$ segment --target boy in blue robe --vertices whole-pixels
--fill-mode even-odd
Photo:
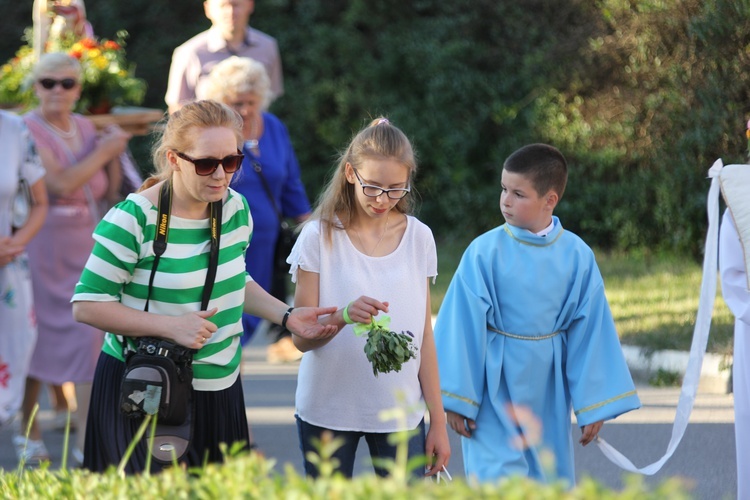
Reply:
[[[578,236],[564,230],[553,211],[563,194],[567,180],[566,158],[555,148],[544,144],[532,144],[515,151],[503,164],[500,207],[506,223],[476,238],[466,249],[442,303],[435,325],[435,330],[441,386],[449,426],[461,435],[466,476],[486,482],[517,474],[547,482],[562,478],[572,487],[575,481],[571,409],[583,433],[579,441],[584,446],[596,438],[604,421],[641,406],[623,354],[593,252]]]

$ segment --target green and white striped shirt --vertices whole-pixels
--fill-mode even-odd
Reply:
[[[148,291],[148,283],[155,255],[153,249],[158,210],[152,203],[140,194],[130,194],[128,198],[111,209],[94,231],[95,246],[76,287],[72,301],[118,301],[129,307],[143,311]],[[215,283],[207,309],[218,307],[218,312],[209,319],[219,328],[194,357],[194,389],[204,391],[218,391],[230,387],[238,377],[241,354],[240,339],[246,282],[253,279],[246,273],[244,255],[253,229],[246,198],[230,188],[223,209],[219,260]],[[194,220],[171,216],[167,247],[159,262],[149,303],[149,313],[176,316],[199,310],[209,260],[210,242],[209,219]],[[107,332],[102,351],[123,361],[122,344],[123,338]]]

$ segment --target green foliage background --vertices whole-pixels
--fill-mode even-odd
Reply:
[[[700,254],[705,230],[706,171],[717,157],[729,164],[746,161],[745,123],[750,114],[747,78],[750,61],[750,0],[527,0],[523,2],[410,0],[257,0],[252,25],[276,37],[282,52],[287,93],[271,107],[289,126],[308,189],[313,199],[324,183],[338,151],[371,116],[385,114],[412,138],[421,160],[417,186],[421,200],[420,216],[440,238],[473,236],[503,221],[497,208],[501,163],[509,153],[528,142],[549,142],[567,155],[571,167],[569,187],[558,210],[564,224],[596,247]],[[150,82],[145,105],[162,108],[172,48],[209,25],[200,1],[134,0],[101,0],[87,4],[90,19],[98,35],[111,38],[118,29],[129,30],[128,57],[138,64],[136,74]],[[4,13],[0,60],[11,57],[31,19],[31,2],[9,4]],[[147,166],[148,139],[142,138],[134,146],[143,166]]]

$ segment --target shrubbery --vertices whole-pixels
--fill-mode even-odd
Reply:
[[[749,116],[750,4],[743,0],[599,0],[528,0],[523,2],[411,0],[267,0],[257,3],[252,24],[278,38],[284,63],[286,94],[272,108],[289,127],[310,194],[317,193],[334,163],[333,157],[372,116],[386,114],[412,138],[421,158],[417,187],[422,199],[421,216],[438,236],[477,234],[503,221],[497,208],[501,163],[508,154],[527,142],[547,141],[563,149],[571,164],[571,180],[559,211],[565,225],[597,247],[700,253],[705,229],[706,171],[718,156],[732,164],[745,160],[745,123]],[[87,8],[97,34],[110,37],[121,28],[129,31],[128,58],[138,63],[137,74],[150,82],[146,105],[162,107],[172,48],[207,26],[200,1],[132,0],[94,3]],[[0,46],[0,56],[10,57],[20,42],[12,47]],[[22,16],[24,7],[16,7],[9,15]],[[16,24],[30,25],[30,13]],[[136,141],[145,152],[147,140]]]
[[[159,474],[121,477],[113,470],[104,474],[96,474],[81,470],[66,470],[54,471],[44,468],[19,472],[0,472],[0,497],[8,499],[44,499],[57,500],[71,498],[191,498],[202,499],[231,498],[274,499],[279,498],[312,499],[349,499],[353,500],[394,499],[412,500],[421,498],[440,499],[572,499],[591,500],[614,499],[689,499],[683,485],[677,479],[669,480],[653,488],[646,486],[641,476],[630,476],[624,489],[619,492],[607,488],[592,479],[584,479],[573,491],[567,491],[560,485],[542,485],[521,477],[506,480],[497,485],[471,485],[459,478],[449,482],[418,481],[408,485],[396,479],[383,479],[368,475],[348,480],[336,475],[312,481],[300,476],[289,465],[284,475],[273,473],[274,463],[255,454],[247,455],[243,454],[229,459],[222,465],[212,464],[198,470],[171,469]]]

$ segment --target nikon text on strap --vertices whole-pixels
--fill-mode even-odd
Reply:
[[[148,312],[149,301],[156,270],[160,257],[166,251],[172,202],[172,184],[169,180],[162,185],[158,207],[157,228],[153,247],[155,255],[150,277],[146,303],[144,310]],[[210,225],[211,243],[209,255],[209,263],[202,295],[201,310],[207,309],[214,284],[218,263],[222,218],[222,201],[210,203]]]

